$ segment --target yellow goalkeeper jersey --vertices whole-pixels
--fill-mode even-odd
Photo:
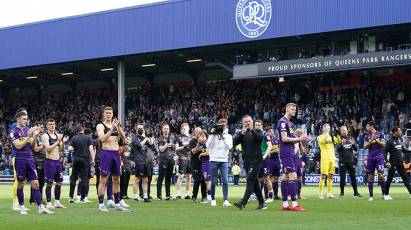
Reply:
[[[334,144],[331,135],[325,135],[323,134],[319,136],[317,138],[320,149],[321,155],[321,160],[336,160],[335,153]]]

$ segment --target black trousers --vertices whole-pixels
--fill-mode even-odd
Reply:
[[[100,178],[100,162],[96,161],[98,162],[95,162],[94,168],[95,168],[96,186],[96,192],[98,196],[98,190]]]
[[[390,186],[394,177],[396,170],[402,179],[404,184],[406,187],[410,195],[411,193],[411,188],[409,178],[404,168],[403,162],[398,161],[396,162],[390,162],[391,166],[392,167],[388,170],[388,174],[386,183],[386,187],[385,191],[387,196],[389,193]]]
[[[128,188],[130,179],[131,171],[126,169],[121,171],[123,172],[122,173],[120,177],[120,193],[122,198],[128,196]]]
[[[207,197],[207,190],[206,186],[205,181],[201,173],[201,170],[192,168],[192,174],[194,182],[193,187],[193,191],[192,198],[197,200],[198,192],[201,185],[201,191],[202,199],[206,199]]]
[[[147,193],[148,197],[150,197],[151,187],[152,178],[153,172],[153,165],[151,164],[150,166],[151,172],[149,176],[146,178],[148,178],[147,187]],[[143,195],[142,180],[140,180],[139,183],[139,193],[140,197],[143,197],[144,193]]]
[[[344,190],[346,182],[346,175],[347,171],[351,180],[351,184],[353,188],[354,194],[357,194],[358,192],[357,188],[357,184],[355,172],[354,163],[350,162],[340,162],[339,165],[340,184],[340,194],[344,194]]]
[[[262,165],[262,163],[244,163],[244,168],[247,174],[247,179],[246,188],[242,201],[242,205],[246,205],[252,193],[254,192],[260,205],[264,204],[264,200],[261,189],[260,184],[258,180],[258,174]]]
[[[88,158],[81,157],[77,157],[73,159],[73,165],[72,172],[70,178],[70,188],[69,197],[73,199],[74,192],[76,185],[77,179],[80,178],[80,182],[81,184],[80,188],[81,192],[81,199],[82,201],[87,193],[88,195],[89,185],[89,177],[90,163]]]
[[[173,172],[174,164],[170,161],[166,161],[164,162],[160,162],[159,169],[159,174],[157,182],[157,197],[160,198],[162,197],[162,184],[164,179],[165,179],[165,183],[166,197],[171,197],[170,191],[172,176],[173,178]]]
[[[36,170],[38,178],[40,193],[42,196],[43,188],[45,183],[44,178],[44,170],[43,163],[39,164],[35,162]],[[30,196],[30,203],[34,203],[35,202],[34,197],[31,189]]]
[[[235,175],[233,176],[234,178],[234,185],[239,185],[239,180],[240,176],[239,175]]]

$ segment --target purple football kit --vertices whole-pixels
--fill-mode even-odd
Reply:
[[[100,175],[106,177],[110,175],[113,176],[120,176],[121,174],[121,159],[118,150],[106,150],[102,149],[100,153]],[[104,126],[104,134],[105,134],[110,131],[110,127],[109,129],[104,123],[100,123]],[[117,130],[116,132],[112,132],[111,136],[118,136]]]
[[[287,137],[291,138],[295,138],[294,130],[293,129],[293,125],[288,118],[284,116],[279,120],[277,128],[279,136],[280,157],[282,165],[283,174],[295,173],[296,171],[295,161],[294,157],[295,153],[295,148],[294,143],[285,142],[282,140],[281,133],[286,132]],[[295,202],[296,200],[297,187],[296,186],[296,181],[292,180],[285,181],[284,177],[281,184],[282,198],[283,202],[288,201],[288,196],[291,196],[291,200]]]
[[[368,173],[374,174],[375,170],[377,170],[377,172],[383,172],[384,170],[384,147],[381,146],[377,143],[371,143],[368,149],[367,169]],[[375,132],[376,137],[380,140],[384,140],[384,134],[381,132],[377,131],[378,132]],[[369,142],[372,137],[371,133],[365,137],[365,142]]]
[[[28,181],[38,180],[37,174],[34,162],[32,151],[29,143],[25,143],[27,144],[22,148],[18,149],[12,144],[13,151],[15,155],[15,163],[14,165],[16,173],[16,177],[19,182]],[[11,129],[9,135],[12,142],[16,140],[24,140],[28,138],[28,133],[29,129],[28,127],[20,128],[16,126]],[[39,189],[32,189],[34,199],[39,207],[42,203],[42,199],[41,194]],[[20,205],[24,205],[24,193],[23,188],[17,188],[17,193],[18,201]]]
[[[375,169],[380,174],[384,172],[384,151],[385,151],[384,147],[375,142],[371,142],[368,148],[367,169],[367,171],[369,175],[373,175],[375,173]],[[373,197],[373,177],[372,180],[368,180],[368,185],[369,193],[370,197]],[[379,177],[379,183],[381,187],[382,194],[384,195],[385,193],[385,179]],[[374,134],[379,141],[381,141],[385,138],[383,133],[378,131],[377,130]],[[369,142],[372,138],[373,134],[370,134],[365,137],[365,142]]]
[[[206,156],[201,157],[201,172],[205,181],[211,181],[211,174],[210,163],[209,161],[210,159],[208,155]],[[203,147],[205,150],[205,145]]]
[[[286,117],[282,117],[279,121],[277,127],[279,135],[280,158],[281,160],[283,173],[288,174],[286,173],[291,173],[296,172],[295,162],[294,158],[295,152],[294,154],[295,148],[294,143],[284,143],[281,137],[281,132],[285,132],[287,133],[287,137],[291,138],[295,138],[295,135],[293,129],[293,125]]]
[[[13,151],[15,154],[15,168],[17,176],[17,181],[21,181],[28,180],[26,181],[38,180],[35,168],[32,151],[29,142],[23,148],[17,149],[13,144]],[[28,132],[29,128],[27,127],[23,128],[15,127],[10,130],[10,137],[12,142],[19,139],[23,140],[28,138]]]

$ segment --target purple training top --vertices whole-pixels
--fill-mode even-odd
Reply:
[[[289,121],[289,119],[284,116],[279,121],[277,127],[279,138],[280,157],[283,158],[293,158],[294,154],[294,143],[284,143],[281,137],[281,132],[285,132],[287,133],[287,137],[294,138],[295,138],[295,136],[293,128],[293,123]]]
[[[21,149],[17,149],[13,144],[12,147],[16,159],[23,159],[32,160],[33,158],[33,156],[31,148],[29,143],[25,143],[27,144]],[[10,129],[9,135],[12,142],[19,139],[22,140],[24,140],[28,138],[28,132],[29,128],[27,127],[22,128],[16,127],[14,127]]]
[[[384,159],[384,147],[383,147],[377,143],[373,142],[375,143],[371,143],[368,149],[369,150],[368,154],[368,158],[375,158],[373,159],[380,158]],[[382,132],[376,131],[375,134],[376,136],[380,141],[385,139],[384,133]],[[369,142],[372,136],[372,134],[370,134],[365,136],[365,142]]]

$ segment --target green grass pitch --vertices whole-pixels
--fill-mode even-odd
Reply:
[[[168,201],[153,201],[152,203],[136,202],[132,200],[125,200],[131,207],[131,212],[121,213],[111,209],[109,213],[102,213],[97,210],[97,201],[94,186],[91,187],[90,194],[91,204],[68,204],[68,186],[63,187],[61,202],[69,208],[56,210],[53,215],[41,215],[37,213],[37,207],[26,204],[31,210],[27,216],[22,216],[17,212],[11,210],[11,204],[10,193],[11,185],[0,185],[0,230],[34,230],[38,229],[45,230],[91,230],[95,229],[136,230],[162,229],[167,230],[174,229],[178,230],[217,229],[245,229],[249,230],[262,229],[314,229],[318,230],[339,229],[349,230],[360,229],[409,229],[411,213],[411,200],[403,186],[392,187],[391,197],[395,200],[389,201],[382,201],[379,186],[374,188],[376,199],[372,202],[368,202],[368,191],[366,187],[360,187],[360,193],[365,197],[361,199],[353,199],[351,187],[346,187],[346,199],[319,200],[317,187],[307,186],[303,188],[303,194],[307,199],[299,202],[308,211],[302,212],[280,212],[281,202],[277,201],[268,205],[268,209],[263,211],[254,210],[257,206],[256,201],[250,202],[245,210],[241,211],[234,207],[222,207],[221,195],[222,195],[221,187],[217,187],[217,201],[218,207],[210,207],[210,205],[194,204],[190,200]],[[245,187],[237,187],[229,186],[229,199],[231,203],[239,200],[244,191]],[[26,186],[25,193],[26,201],[28,198],[28,186]],[[339,188],[334,187],[334,195],[338,194]],[[132,194],[131,186],[128,194]],[[152,191],[156,191],[154,187]]]

